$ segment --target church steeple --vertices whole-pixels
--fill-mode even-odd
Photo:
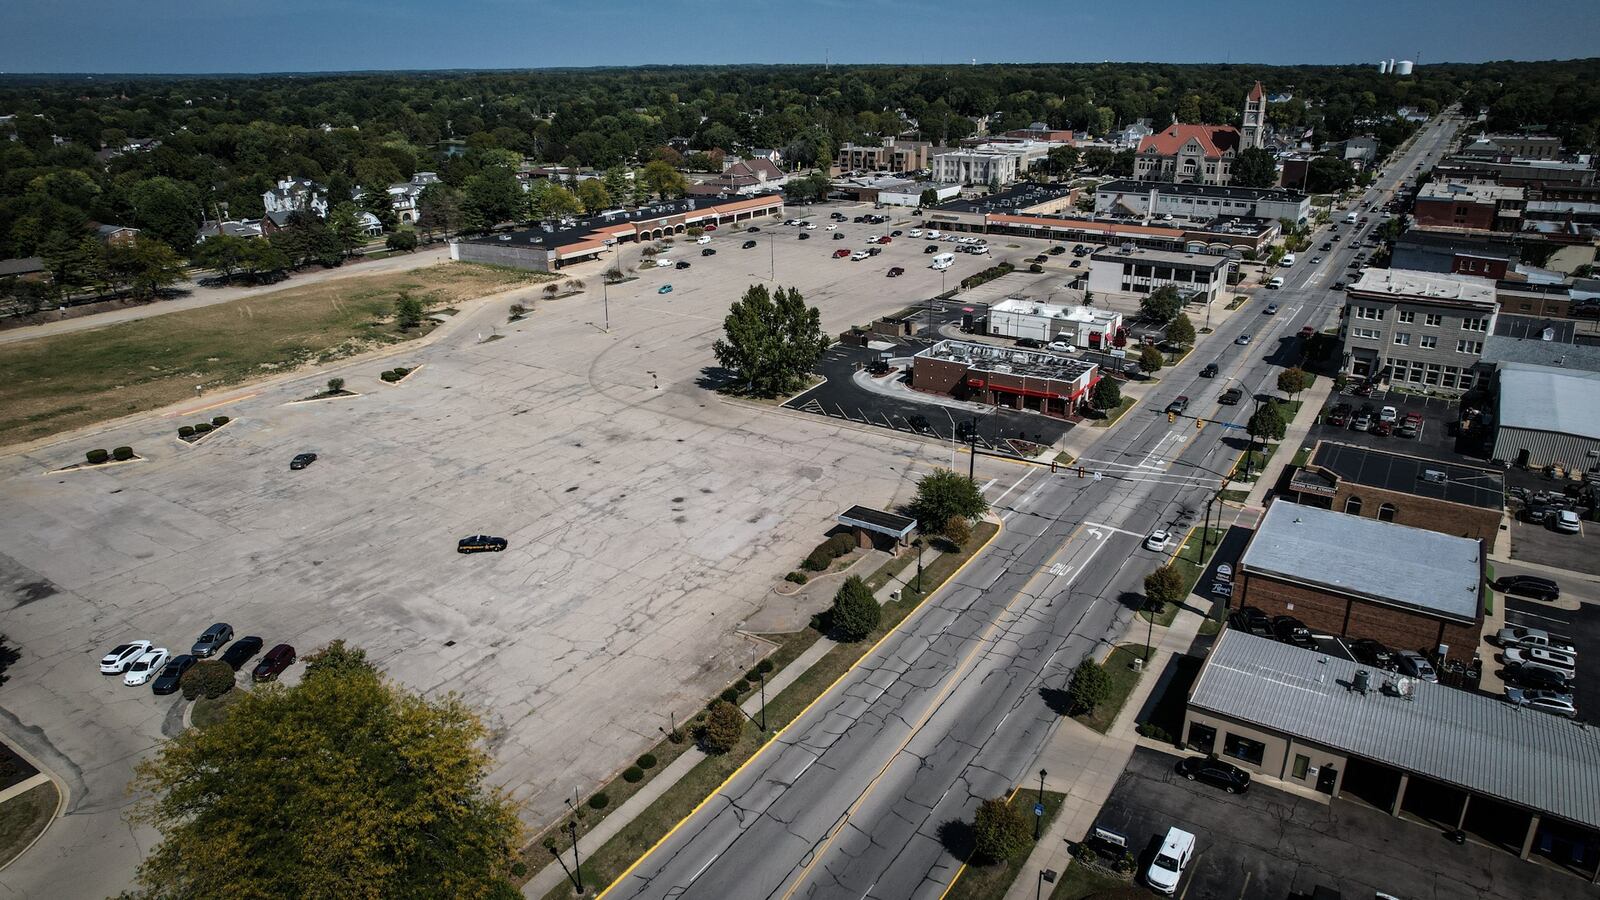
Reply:
[[[1243,109],[1243,118],[1241,130],[1241,148],[1265,148],[1265,138],[1266,98],[1261,82],[1257,81],[1246,97]]]

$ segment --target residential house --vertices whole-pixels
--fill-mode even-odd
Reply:
[[[428,186],[440,183],[439,177],[434,172],[416,172],[408,182],[391,185],[387,189],[390,196],[391,204],[398,221],[403,224],[415,224],[419,211],[419,199],[421,194]]]
[[[197,231],[195,240],[198,245],[211,237],[223,235],[248,239],[260,238],[264,234],[262,220],[208,220],[203,222]]]
[[[140,230],[135,228],[110,224],[94,224],[95,234],[104,244],[113,245],[125,245],[133,243]]]
[[[320,218],[326,218],[328,211],[326,188],[308,179],[284,177],[278,180],[274,187],[263,193],[263,207],[267,214],[301,211],[311,212]]]

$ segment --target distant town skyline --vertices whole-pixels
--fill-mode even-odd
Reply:
[[[1600,28],[1594,0],[1533,0],[1509,7],[1499,0],[1346,0],[1334,6],[1250,0],[1217,0],[1202,4],[1161,0],[1131,8],[1053,0],[1001,0],[978,9],[928,14],[928,6],[904,0],[745,0],[734,7],[702,0],[667,3],[619,0],[603,8],[544,0],[479,0],[466,4],[395,0],[279,0],[266,4],[229,0],[148,0],[137,5],[98,0],[9,0],[0,7],[0,31],[8,35],[5,73],[235,73],[768,63],[909,64],[1126,62],[1297,64],[1362,64],[1390,58],[1428,63],[1577,58],[1595,55]]]

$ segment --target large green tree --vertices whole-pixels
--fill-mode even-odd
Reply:
[[[975,856],[982,861],[992,863],[1015,859],[1025,854],[1032,843],[1028,824],[1023,814],[1004,797],[983,800],[975,814],[973,830]]]
[[[1341,191],[1351,186],[1354,182],[1355,173],[1347,161],[1327,156],[1320,156],[1311,160],[1308,166],[1306,181],[1306,191],[1313,193],[1328,193]]]
[[[682,196],[687,189],[687,182],[683,175],[666,162],[656,159],[646,164],[643,170],[643,180],[647,189],[661,199]]]
[[[161,241],[141,235],[138,239],[128,243],[107,245],[104,254],[105,266],[114,282],[128,288],[134,297],[142,299],[152,298],[162,289],[182,281],[187,276],[183,261],[173,249]]]
[[[881,617],[881,607],[873,596],[871,589],[858,576],[850,575],[836,593],[833,604],[829,611],[828,619],[834,639],[845,642],[856,642],[868,637],[878,625]]]
[[[1160,323],[1170,322],[1182,311],[1183,302],[1176,287],[1169,284],[1160,287],[1142,297],[1139,302],[1140,313],[1147,318]]]
[[[138,181],[128,192],[135,224],[150,236],[158,239],[170,247],[186,253],[194,244],[202,212],[200,193],[193,185],[170,177],[159,176]]]
[[[1240,151],[1233,164],[1232,169],[1233,184],[1241,187],[1256,188],[1264,188],[1276,185],[1277,181],[1276,161],[1271,152],[1261,148],[1252,147]]]
[[[1281,440],[1286,432],[1287,422],[1280,404],[1274,399],[1269,399],[1259,405],[1258,409],[1252,414],[1247,422],[1247,433],[1256,438],[1271,440]]]
[[[506,879],[521,834],[510,802],[483,785],[491,761],[482,744],[488,733],[478,717],[453,695],[431,700],[403,689],[364,666],[328,665],[309,671],[300,685],[266,684],[240,694],[219,723],[183,731],[137,767],[135,821],[156,827],[162,838],[139,867],[137,896],[153,898],[191,897],[406,898],[462,897],[502,899],[517,896]]]
[[[917,519],[924,531],[930,532],[941,527],[951,518],[959,516],[974,520],[988,510],[988,503],[978,486],[970,479],[952,470],[938,468],[919,479],[916,494],[910,506],[911,515]]]
[[[756,284],[747,289],[742,299],[733,304],[724,322],[725,336],[715,342],[713,349],[718,362],[730,371],[744,389],[757,396],[774,396],[791,390],[803,382],[826,350],[829,340],[822,332],[819,309],[806,306],[798,289],[778,287],[770,294],[764,285]]]

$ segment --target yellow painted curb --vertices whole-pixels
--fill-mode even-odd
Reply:
[[[639,864],[669,839],[711,799],[717,795],[749,765],[756,760],[769,748],[777,745],[785,732],[804,717],[814,705],[827,696],[847,677],[877,650],[882,643],[896,634],[919,613],[928,607],[927,601],[933,597],[931,593],[892,630],[884,635],[861,655],[846,671],[842,673],[732,773],[648,849],[642,854],[596,896],[596,900],[602,900],[634,871]],[[940,585],[940,589],[952,582],[974,561],[979,558],[1004,530],[1003,522],[996,517],[996,531]]]
[[[940,895],[939,900],[943,900],[954,888],[968,866],[968,861],[964,861],[957,870],[951,881]],[[1016,786],[1007,796],[1006,801],[1008,805],[1014,798],[1020,789],[1020,786]]]

